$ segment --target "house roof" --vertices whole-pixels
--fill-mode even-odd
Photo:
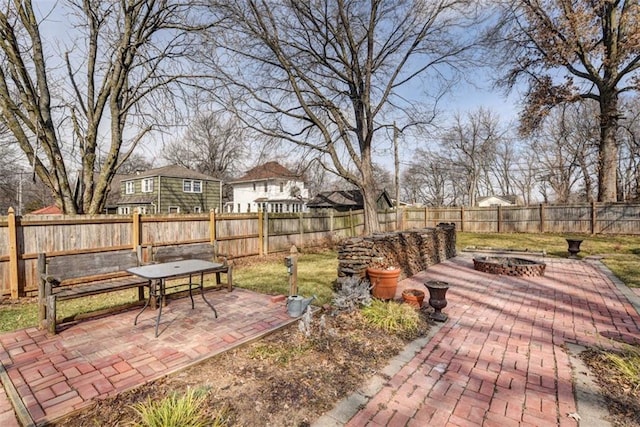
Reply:
[[[486,200],[492,199],[493,198],[502,200],[511,204],[517,204],[518,198],[518,196],[514,195],[489,195],[491,196],[487,196],[478,198],[476,203],[480,203]]]
[[[322,192],[318,193],[312,200],[307,203],[307,207],[318,208],[331,208],[340,207],[361,208],[364,206],[364,202],[361,190],[355,189],[353,190],[342,190]],[[391,201],[385,189],[379,193],[377,200],[384,197],[389,205],[392,206]]]
[[[246,172],[245,175],[229,183],[236,183],[261,180],[282,178],[291,179],[301,179],[301,176],[291,171],[277,162],[271,161],[255,167]]]
[[[314,198],[307,203],[307,207],[326,208],[339,206],[352,207],[360,207],[364,206],[363,198],[360,190],[344,190],[321,192],[317,194]]]
[[[36,210],[29,213],[30,214],[44,215],[53,214],[62,214],[62,212],[60,208],[55,205],[51,205]]]
[[[122,204],[126,205],[127,204],[150,204],[156,200],[156,196],[152,194],[134,194],[132,195],[121,195],[115,203],[119,205]]]
[[[214,181],[221,181],[218,179],[199,172],[194,171],[178,165],[169,165],[163,167],[151,169],[134,174],[128,175],[122,175],[121,180],[140,179],[140,178],[160,176],[168,177],[181,178],[196,179]]]

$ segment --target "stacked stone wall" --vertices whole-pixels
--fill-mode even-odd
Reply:
[[[455,225],[442,223],[433,228],[416,229],[398,232],[377,233],[370,236],[349,238],[342,242],[338,250],[338,286],[348,277],[354,276],[365,277],[367,267],[397,267],[401,269],[401,278],[409,277],[433,265],[452,257],[456,256],[456,236]]]

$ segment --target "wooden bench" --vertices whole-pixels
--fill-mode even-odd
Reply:
[[[189,259],[199,259],[208,261],[221,263],[220,269],[211,272],[216,274],[216,286],[220,286],[225,285],[229,292],[233,290],[232,267],[224,256],[218,256],[215,244],[208,243],[198,243],[196,244],[186,244],[151,247],[151,257],[154,263],[158,263],[175,261]],[[221,282],[221,274],[225,274],[226,278],[226,283]]]
[[[144,300],[144,287],[150,284],[148,280],[126,273],[126,269],[140,265],[140,251],[121,250],[105,252],[62,255],[50,257],[43,253],[38,254],[38,271],[40,279],[38,292],[39,318],[40,328],[46,329],[52,334],[56,334],[56,309],[57,301],[69,300],[83,297],[138,287],[138,300]]]

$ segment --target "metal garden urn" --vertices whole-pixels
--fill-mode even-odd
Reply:
[[[434,312],[430,314],[430,318],[436,321],[441,322],[447,321],[448,316],[440,311],[447,306],[446,293],[449,288],[449,284],[447,282],[437,281],[428,281],[424,284],[427,288],[430,296],[428,301],[430,306],[434,308]]]
[[[576,259],[578,258],[577,255],[580,251],[580,244],[581,244],[583,240],[579,239],[571,239],[567,238],[566,240],[568,244],[568,246],[569,258]]]

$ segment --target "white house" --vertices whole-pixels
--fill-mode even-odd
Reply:
[[[307,211],[306,203],[309,198],[309,193],[302,178],[273,160],[250,170],[243,176],[229,183],[233,190],[233,202],[225,203],[225,211],[239,213],[258,212],[260,209],[265,212],[293,212],[302,212]]]
[[[477,199],[477,206],[480,207],[506,206],[514,206],[519,205],[519,201],[517,196],[511,195],[490,195],[492,196],[481,197]]]

